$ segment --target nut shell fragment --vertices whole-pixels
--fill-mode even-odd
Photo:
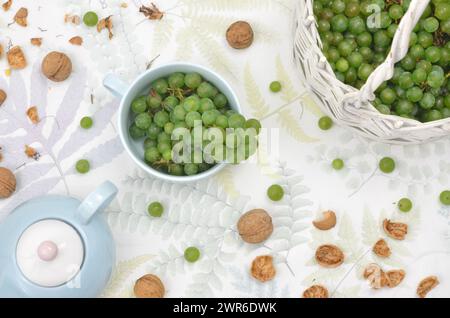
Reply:
[[[367,281],[368,279],[370,286],[374,289],[379,289],[388,285],[388,279],[386,275],[379,265],[375,264],[370,264],[365,268],[363,276]]]
[[[30,120],[33,124],[37,124],[40,121],[38,113],[37,108],[36,106],[33,106],[29,108],[28,109],[26,112],[27,115]]]
[[[25,27],[27,26],[27,24],[28,10],[29,9],[21,7],[17,12],[14,17],[14,21],[19,25]]]
[[[339,266],[343,263],[345,258],[344,254],[341,249],[334,245],[327,244],[321,246],[317,249],[315,254],[315,258],[319,265],[328,268],[334,268]]]
[[[336,225],[336,214],[332,211],[325,211],[324,213],[323,211],[323,215],[322,219],[313,221],[313,225],[318,229],[324,231],[328,230],[332,228]]]
[[[263,255],[265,256],[259,256],[254,259],[251,266],[251,275],[256,279],[262,282],[266,282],[272,280],[275,276],[276,272],[275,268],[273,264],[273,257],[268,255]]]
[[[8,169],[1,167],[0,168],[0,198],[8,198],[15,192],[16,188],[16,179],[13,173]]]
[[[83,42],[83,39],[79,36],[76,36],[72,37],[73,38],[69,39],[69,41],[71,44],[81,46]]]
[[[419,284],[417,288],[417,295],[421,298],[425,298],[430,291],[436,287],[439,283],[439,281],[437,277],[435,276],[430,276],[425,278],[419,283]]]
[[[138,279],[135,284],[134,289],[134,293],[137,298],[163,298],[165,293],[165,289],[163,284],[159,278],[155,275],[151,274],[147,274]]]
[[[2,4],[3,9],[4,11],[8,11],[10,8],[12,4],[12,0],[8,0]]]
[[[254,33],[251,26],[248,22],[242,21],[237,21],[228,28],[226,32],[226,38],[230,46],[236,49],[243,49],[248,48],[252,44],[254,37]]]
[[[64,81],[66,79],[70,76],[72,69],[72,64],[70,58],[66,54],[59,52],[53,51],[48,54],[44,59],[41,66],[42,71],[45,76],[49,79],[56,82]]]
[[[389,270],[391,271],[387,271],[386,274],[388,280],[388,284],[386,285],[390,288],[393,288],[399,285],[403,280],[406,274],[404,270]]]
[[[376,255],[380,257],[385,258],[389,257],[391,255],[391,251],[387,243],[384,239],[381,239],[377,241],[373,247],[373,251]]]
[[[27,65],[26,59],[22,50],[20,46],[14,46],[8,51],[7,56],[8,62],[11,69],[22,69],[26,67]]]
[[[245,242],[254,244],[263,242],[272,234],[273,230],[272,218],[265,210],[261,209],[254,209],[242,215],[238,222],[237,227],[239,233],[241,237]]]
[[[303,293],[303,298],[328,298],[329,296],[328,290],[324,287],[320,285],[313,285],[305,290]]]
[[[403,223],[400,223],[392,222],[386,218],[383,222],[383,228],[387,235],[394,239],[399,240],[404,240],[406,235],[408,231],[408,225]]]
[[[0,90],[0,107],[3,104],[7,97],[7,95],[5,91],[1,89]]]
[[[35,46],[41,46],[42,44],[42,38],[31,38],[30,41],[31,44]]]

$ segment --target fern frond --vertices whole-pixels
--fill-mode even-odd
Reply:
[[[263,97],[255,80],[251,72],[250,65],[248,62],[244,71],[244,84],[246,92],[247,100],[248,105],[252,108],[252,113],[255,118],[259,119],[263,117],[269,113],[270,109]]]
[[[292,113],[290,109],[283,109],[278,114],[278,119],[281,125],[281,127],[285,129],[292,137],[298,141],[305,143],[313,143],[319,141],[316,138],[308,136],[299,125],[299,119],[295,117]]]

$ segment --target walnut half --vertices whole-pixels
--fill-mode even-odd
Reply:
[[[303,298],[327,298],[329,297],[328,290],[324,287],[320,285],[313,285],[305,290],[303,293]]]
[[[421,298],[425,298],[430,291],[436,287],[439,283],[439,281],[437,277],[435,276],[430,276],[425,278],[419,283],[419,284],[417,288],[417,295]]]
[[[387,243],[384,239],[381,239],[377,241],[373,247],[373,251],[376,255],[380,257],[385,258],[389,257],[391,255],[391,251]]]
[[[272,280],[275,276],[276,272],[275,268],[273,264],[273,257],[269,255],[265,255],[263,256],[259,256],[254,259],[251,266],[251,275],[256,279],[262,282],[266,282]]]
[[[372,264],[368,265],[364,270],[363,277],[368,280],[371,287],[375,289],[379,289],[385,287],[393,288],[399,285],[403,280],[406,274],[404,270],[392,270],[384,272],[378,264]]]
[[[326,245],[318,246],[320,247],[316,250],[315,257],[315,258],[319,265],[329,268],[333,268],[337,267],[343,263],[345,258],[344,254],[341,249],[334,245],[328,244]]]
[[[383,228],[387,235],[394,239],[399,240],[404,240],[406,235],[408,232],[408,224],[392,222],[386,218],[383,222]]]

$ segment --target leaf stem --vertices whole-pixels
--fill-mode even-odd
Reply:
[[[278,113],[285,108],[286,108],[295,102],[299,100],[305,96],[305,94],[303,94],[298,96],[292,100],[280,106],[276,109],[260,118],[261,121],[267,119],[272,116]]]

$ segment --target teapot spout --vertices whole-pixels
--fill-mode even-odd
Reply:
[[[87,224],[92,218],[95,214],[104,210],[112,201],[115,197],[118,191],[117,187],[109,181],[106,181],[98,187],[95,191],[88,195],[85,199],[80,205],[77,210],[77,215],[80,220],[82,224]]]

